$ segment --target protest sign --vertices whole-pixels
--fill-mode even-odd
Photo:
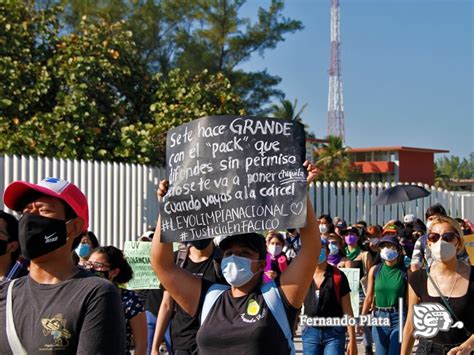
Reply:
[[[354,317],[359,317],[359,305],[360,299],[359,295],[360,279],[360,270],[357,268],[339,268],[346,276],[348,280],[351,291],[350,294],[351,303],[353,311]]]
[[[124,244],[124,254],[133,271],[134,275],[132,279],[128,283],[127,288],[131,290],[151,289],[155,289],[159,288],[160,283],[151,266],[150,260],[151,242],[126,241]]]
[[[471,265],[474,265],[474,234],[472,234],[464,236],[465,246],[467,252],[470,258],[470,261]]]
[[[306,214],[306,172],[302,165],[305,158],[305,144],[304,127],[299,123],[286,120],[239,116],[208,116],[170,130],[167,136],[167,173],[170,184],[168,192],[161,205],[161,219],[162,241],[185,241],[274,229],[297,228],[304,226]]]

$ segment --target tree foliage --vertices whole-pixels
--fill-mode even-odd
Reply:
[[[8,1],[0,3],[0,152],[11,154],[25,154],[80,159],[109,160],[137,163],[157,164],[163,161],[165,133],[169,128],[206,114],[238,113],[243,111],[239,98],[233,91],[229,82],[223,75],[212,75],[205,72],[195,75],[179,70],[171,70],[165,81],[162,75],[152,75],[133,39],[133,34],[123,22],[90,21],[85,15],[73,32],[65,32],[58,21],[59,7],[36,11],[29,5],[19,1]]]
[[[349,147],[345,146],[340,136],[327,136],[328,143],[324,145],[315,152],[315,165],[320,171],[316,178],[319,181],[344,181],[348,180],[353,169],[352,168],[349,156]]]
[[[284,100],[280,100],[280,105],[274,104],[271,107],[272,116],[276,118],[291,120],[298,122],[303,123],[303,119],[302,119],[301,115],[307,106],[305,103],[298,111],[297,107],[298,103],[296,98],[293,104],[290,100],[282,99]]]
[[[85,15],[96,21],[103,20],[109,22],[123,20],[132,32],[142,58],[150,68],[161,73],[166,77],[171,70],[179,68],[195,75],[207,70],[211,74],[222,73],[227,77],[246,106],[248,112],[254,114],[267,113],[265,106],[273,97],[283,98],[285,94],[275,87],[282,81],[278,76],[272,75],[265,70],[250,72],[243,71],[239,66],[256,54],[263,56],[266,50],[275,48],[278,43],[284,40],[284,35],[302,29],[302,23],[282,16],[284,0],[272,0],[267,10],[259,7],[256,22],[238,15],[246,0],[154,0],[138,1],[116,0],[61,0],[65,8],[64,19],[74,29],[78,24],[77,19]]]
[[[450,188],[450,181],[454,181],[462,179],[470,179],[474,178],[474,152],[471,152],[469,160],[465,158],[461,159],[460,157],[456,156],[447,157],[445,156],[439,158],[435,163],[435,186],[448,189]]]
[[[298,111],[298,101],[296,98],[293,103],[290,100],[282,99],[279,104],[275,104],[271,105],[270,110],[272,117],[290,120],[298,122],[304,125],[305,130],[306,138],[315,138],[314,133],[309,131],[309,125],[305,123],[301,115],[307,106],[306,102]]]

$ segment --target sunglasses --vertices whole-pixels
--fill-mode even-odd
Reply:
[[[458,235],[458,234],[454,232],[449,232],[442,234],[436,233],[432,233],[428,234],[428,237],[427,237],[429,241],[434,243],[438,241],[441,237],[444,241],[449,242],[451,242],[452,241],[459,236]]]

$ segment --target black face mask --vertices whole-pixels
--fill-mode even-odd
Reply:
[[[93,269],[89,270],[96,276],[99,277],[109,280],[109,271],[101,271]]]
[[[9,242],[4,240],[0,240],[0,256],[2,256],[6,254],[7,247],[9,243]]]
[[[203,250],[211,243],[212,239],[201,239],[203,240],[198,240],[189,242],[189,244],[199,250]]]
[[[49,253],[65,245],[67,238],[66,223],[65,221],[41,216],[33,214],[25,214],[19,221],[19,239],[22,255],[26,258],[31,260]]]

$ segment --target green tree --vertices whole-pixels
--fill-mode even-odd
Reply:
[[[292,120],[303,124],[305,129],[307,139],[308,138],[315,138],[314,133],[309,131],[309,125],[305,123],[301,115],[307,106],[306,102],[298,111],[298,102],[296,98],[293,103],[290,101],[285,99],[281,99],[279,105],[273,104],[270,108],[270,112],[272,116],[276,118]]]
[[[472,178],[474,173],[473,166],[473,157],[474,153],[471,153],[470,160],[463,158],[461,161],[461,158],[457,156],[446,157],[446,156],[441,157],[437,160],[435,164],[439,174],[448,176],[451,179],[461,179]]]
[[[316,179],[319,181],[343,181],[348,180],[353,170],[352,169],[348,151],[349,147],[345,146],[340,136],[327,136],[328,141],[329,142],[315,152],[315,164],[320,171]]]
[[[435,163],[435,186],[447,189],[451,188],[450,187],[450,181],[464,179],[469,179],[474,177],[474,151],[470,155],[469,160],[465,158],[461,159],[460,157],[456,156],[447,157],[445,156],[439,158]]]
[[[267,113],[265,106],[272,97],[283,98],[284,94],[276,86],[282,81],[278,76],[272,75],[264,70],[249,73],[238,67],[256,53],[262,56],[266,50],[275,48],[278,43],[284,40],[284,35],[303,29],[302,23],[282,16],[284,0],[272,0],[267,10],[259,7],[257,19],[253,24],[249,18],[242,18],[239,14],[241,7],[245,4],[246,0],[155,0],[137,1],[115,0],[61,0],[65,8],[64,18],[71,27],[78,27],[77,19],[85,15],[94,20],[103,19],[107,21],[124,20],[133,34],[133,38],[142,57],[152,70],[160,72],[166,77],[172,69],[179,68],[189,72],[193,75],[198,74],[205,70],[212,74],[222,73],[229,79],[231,84],[246,106],[248,112],[254,114]]]
[[[241,103],[227,79],[221,74],[211,75],[206,72],[194,75],[177,70],[170,71],[166,79],[161,75],[152,75],[133,41],[131,31],[121,22],[110,24],[104,21],[90,23],[85,16],[73,32],[65,32],[57,21],[59,8],[49,8],[37,11],[30,5],[17,1],[9,1],[0,4],[0,124],[0,152],[10,154],[24,154],[79,159],[110,160],[137,163],[158,164],[163,161],[164,152],[165,132],[170,128],[198,117],[211,114],[235,114],[244,113]]]
[[[148,160],[144,163],[161,164],[165,161],[166,133],[172,128],[191,121],[196,118],[211,115],[246,115],[244,106],[237,94],[233,92],[228,79],[221,74],[209,74],[206,70],[196,76],[177,69],[170,72],[167,79],[162,81],[162,74],[157,74],[156,79],[160,84],[153,96],[153,103],[150,107],[153,118],[153,124],[138,123],[124,129],[122,142],[119,153],[123,157],[132,158],[139,147],[148,153]]]
[[[271,107],[271,112],[273,117],[278,118],[292,120],[297,122],[304,123],[301,115],[307,106],[305,103],[298,111],[297,108],[297,100],[296,98],[293,104],[290,100],[282,99],[284,100],[280,100],[280,105],[273,104]]]
[[[113,151],[120,141],[122,127],[134,122],[152,122],[149,108],[153,85],[131,39],[131,31],[124,31],[122,23],[109,24],[104,22],[92,24],[82,20],[76,32],[60,36],[61,29],[56,20],[59,9],[55,8],[42,11],[36,11],[20,2],[3,3],[1,9],[0,27],[11,28],[1,38],[8,46],[2,46],[3,52],[0,57],[10,68],[1,79],[0,93],[4,106],[0,113],[0,122],[3,128],[0,143],[0,151],[18,154],[34,154],[69,158],[74,157],[86,159],[110,160],[115,158]],[[18,52],[25,53],[26,60],[16,59]]]

